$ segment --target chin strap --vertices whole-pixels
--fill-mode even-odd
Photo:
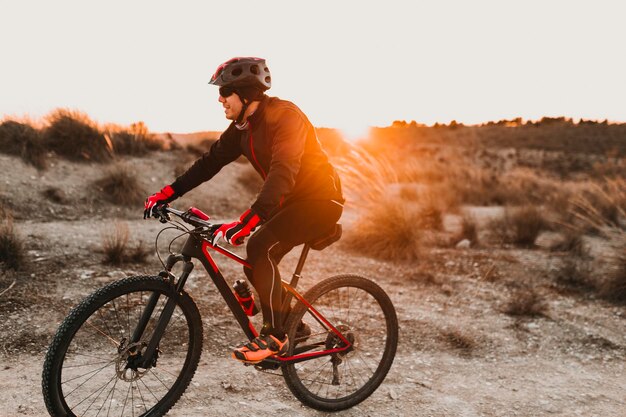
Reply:
[[[247,125],[247,121],[243,123],[243,119],[248,107],[251,102],[247,99],[242,98],[240,94],[238,94],[243,105],[241,110],[236,120],[235,121],[236,126],[242,130],[243,128],[244,130]]]

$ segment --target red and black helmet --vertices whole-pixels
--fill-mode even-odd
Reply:
[[[220,86],[241,87],[258,87],[262,92],[271,88],[271,74],[266,64],[265,59],[253,57],[235,57],[225,62],[219,66],[211,78],[209,84]]]

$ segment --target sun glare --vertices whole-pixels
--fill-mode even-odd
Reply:
[[[339,128],[344,138],[345,139],[351,142],[355,142],[360,139],[363,139],[367,137],[369,133],[369,126],[361,125],[353,125],[351,126],[343,126]]]

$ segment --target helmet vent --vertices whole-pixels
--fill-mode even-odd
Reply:
[[[271,82],[271,78],[270,76],[266,76],[265,78],[265,82],[269,84]]]
[[[269,73],[269,70],[266,66],[264,69],[265,72]]]
[[[258,75],[260,73],[259,69],[257,65],[252,65],[250,68],[250,72],[253,74]]]
[[[233,70],[231,73],[233,76],[237,77],[242,74],[242,68],[240,67],[238,67],[234,69]]]

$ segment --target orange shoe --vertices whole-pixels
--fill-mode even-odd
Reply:
[[[282,355],[286,353],[289,346],[288,338],[286,335],[282,341],[272,335],[268,335],[266,336],[260,336],[256,338],[242,347],[234,350],[232,353],[233,358],[246,363],[258,363],[273,355]]]

